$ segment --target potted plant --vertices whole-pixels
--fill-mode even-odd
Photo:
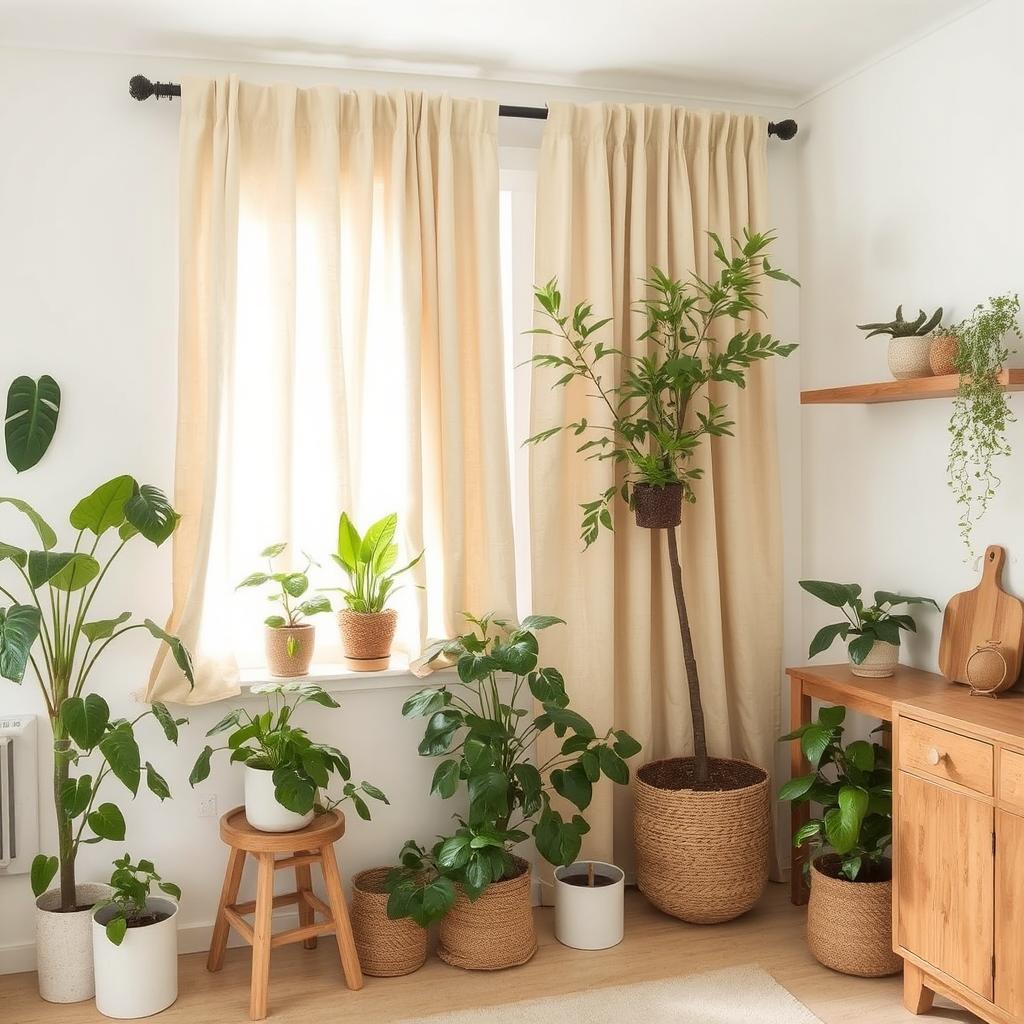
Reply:
[[[860,596],[860,585],[803,580],[798,583],[805,591],[829,605],[843,610],[845,621],[824,626],[814,635],[809,650],[810,657],[829,649],[837,637],[849,641],[848,650],[851,672],[861,677],[880,678],[893,675],[898,661],[901,629],[916,632],[916,621],[908,614],[896,614],[893,609],[900,605],[931,604],[937,611],[939,606],[933,599],[879,591],[874,593],[874,604],[866,607]]]
[[[135,865],[126,854],[116,860],[110,880],[111,895],[96,905],[93,912],[92,934],[97,1008],[104,1016],[121,1019],[143,1018],[160,1012],[176,1001],[178,990],[177,913],[181,892],[177,885],[161,878],[151,861],[142,859]],[[154,883],[170,900],[149,894]]]
[[[394,586],[397,577],[413,568],[422,559],[423,551],[400,569],[393,568],[397,560],[398,546],[393,542],[397,526],[397,514],[392,513],[375,522],[362,537],[347,514],[342,512],[339,522],[337,552],[331,556],[349,577],[349,588],[339,588],[347,606],[337,614],[346,666],[356,671],[378,671],[389,667],[391,650],[397,624],[397,611],[386,606],[388,599],[399,589]]]
[[[951,438],[946,476],[960,512],[959,528],[966,550],[972,552],[972,527],[985,514],[1000,482],[993,469],[995,457],[1008,455],[1011,449],[1006,437],[1007,425],[1015,421],[1006,391],[1000,383],[999,376],[1011,351],[1006,344],[1007,337],[1022,338],[1018,317],[1020,306],[1018,295],[1008,294],[989,299],[987,305],[977,305],[971,317],[953,328],[959,340],[955,361],[960,383],[949,425]]]
[[[795,347],[751,328],[743,319],[757,306],[763,279],[794,280],[768,262],[773,235],[746,231],[730,257],[717,235],[710,234],[721,273],[708,282],[696,275],[678,282],[654,267],[647,283],[651,295],[639,305],[649,322],[636,355],[625,356],[596,338],[607,320],[597,320],[586,302],[565,313],[556,280],[535,291],[540,310],[555,326],[534,332],[561,338],[567,351],[533,355],[533,362],[561,373],[555,387],[580,381],[605,409],[601,424],[582,419],[567,426],[578,436],[591,435],[578,449],[584,458],[612,460],[622,471],[617,483],[583,506],[582,538],[586,547],[613,525],[612,504],[618,494],[629,502],[639,527],[664,530],[685,670],[694,747],[693,756],[664,759],[640,767],[634,789],[637,886],[661,910],[696,924],[733,919],[753,906],[767,883],[770,797],[767,772],[760,766],[708,755],[698,667],[692,639],[676,536],[684,503],[696,501],[695,485],[702,473],[691,461],[705,439],[731,434],[725,407],[708,400],[705,409],[694,408],[702,391],[712,382],[744,384],[746,370],[756,361],[788,355]],[[624,361],[620,384],[606,385],[601,362],[616,353]],[[567,428],[557,425],[527,440],[537,444]],[[716,330],[727,330],[731,341],[723,345],[713,338]]]
[[[557,867],[554,872],[555,902],[555,937],[563,944],[577,949],[594,950],[612,947],[622,941],[624,929],[624,872],[618,866],[598,861],[579,861],[569,865]]]
[[[630,781],[626,760],[640,751],[640,744],[624,731],[611,729],[599,737],[590,723],[572,709],[558,669],[538,666],[538,644],[535,632],[563,621],[555,617],[534,615],[517,626],[491,616],[467,618],[474,629],[463,635],[433,644],[415,670],[426,673],[443,656],[457,665],[458,685],[424,689],[408,699],[402,709],[406,717],[427,717],[427,726],[418,751],[425,756],[446,756],[435,769],[430,791],[446,799],[454,796],[464,781],[468,792],[468,813],[455,816],[459,827],[437,844],[431,854],[439,876],[414,860],[388,880],[393,898],[388,912],[399,917],[417,915],[420,922],[441,918],[438,955],[449,964],[469,969],[499,969],[525,963],[536,951],[529,864],[512,850],[532,835],[537,851],[552,865],[572,864],[590,827],[580,813],[566,821],[550,800],[553,791],[584,812],[602,774],[621,786]],[[538,766],[532,753],[538,736],[549,731],[562,740],[560,752]],[[515,702],[524,685],[541,705],[541,713],[533,718]],[[511,677],[511,695],[503,699],[499,684],[499,675]]]
[[[821,804],[821,814],[805,823],[794,836],[795,846],[810,845],[819,852],[809,864],[810,894],[807,921],[808,942],[812,953],[821,964],[843,973],[872,978],[899,972],[903,961],[892,951],[892,870],[888,853],[892,838],[892,771],[889,751],[879,744],[861,740],[842,745],[845,707],[823,707],[816,722],[804,725],[780,740],[798,742],[813,771],[783,784],[778,797],[784,801]]]
[[[135,729],[143,719],[155,718],[169,741],[176,742],[184,718],[176,719],[158,702],[131,721],[111,718],[106,700],[88,690],[98,660],[113,642],[130,631],[143,629],[168,646],[184,676],[193,683],[191,659],[181,642],[149,619],[131,625],[128,610],[112,618],[90,618],[96,597],[111,567],[124,548],[140,537],[159,547],[174,531],[179,518],[161,491],[124,475],[106,482],[75,505],[68,519],[77,535],[73,546],[58,552],[56,532],[28,503],[16,498],[0,498],[0,503],[23,513],[36,533],[40,547],[32,550],[0,542],[0,559],[14,580],[0,591],[12,604],[0,610],[0,676],[19,684],[30,667],[39,685],[53,733],[53,791],[58,843],[58,855],[39,854],[32,863],[30,881],[36,898],[37,966],[40,995],[51,1002],[72,1002],[92,998],[94,985],[90,925],[92,905],[108,893],[105,885],[77,884],[76,859],[82,844],[125,839],[125,817],[115,803],[97,799],[104,784],[113,776],[135,797],[142,781],[161,801],[171,795],[167,783],[152,764],[141,757]],[[97,554],[102,540],[115,537],[110,555],[101,561]],[[59,889],[47,890],[59,872]]]
[[[922,309],[914,321],[904,321],[901,304],[897,309],[895,318],[892,322],[857,325],[859,330],[867,331],[867,338],[884,333],[890,336],[888,359],[890,371],[895,379],[917,378],[931,375],[930,354],[932,341],[931,334],[942,318],[943,312],[941,306],[929,317]]]
[[[313,683],[267,683],[252,687],[251,694],[265,696],[266,710],[255,716],[243,707],[232,710],[206,733],[208,737],[230,731],[225,746],[214,748],[208,745],[201,751],[188,778],[193,787],[209,776],[212,755],[220,751],[230,752],[230,763],[240,762],[245,765],[245,808],[247,821],[255,828],[267,832],[291,832],[307,826],[316,813],[322,813],[350,799],[361,819],[370,820],[371,815],[363,796],[388,803],[386,795],[370,782],[352,783],[349,759],[338,748],[312,741],[305,730],[292,724],[295,711],[307,702],[334,709],[340,706],[328,692]],[[334,776],[341,780],[340,797],[332,799],[329,789]]]
[[[307,617],[332,610],[328,598],[319,594],[302,600],[309,587],[308,569],[315,564],[308,554],[302,571],[274,572],[272,561],[288,547],[284,542],[267,546],[260,555],[268,560],[268,571],[251,573],[237,585],[236,589],[262,586],[272,584],[274,589],[267,599],[281,604],[281,613],[272,614],[265,619],[265,647],[267,662],[271,675],[278,677],[305,676],[308,672],[315,646],[315,628],[303,619]]]

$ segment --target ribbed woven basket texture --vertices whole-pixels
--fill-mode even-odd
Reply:
[[[307,623],[296,626],[275,628],[269,626],[265,627],[265,651],[267,663],[271,675],[278,677],[292,677],[306,675],[314,652],[315,644],[315,628]],[[294,654],[289,654],[289,637],[294,639]]]
[[[381,867],[362,871],[355,876],[352,887],[351,920],[355,941],[362,970],[366,974],[379,977],[391,977],[409,974],[421,968],[427,959],[428,938],[427,931],[408,918],[393,920],[387,916],[388,894],[383,891],[383,884],[391,868]]]
[[[386,609],[377,613],[360,613],[345,609],[338,613],[338,622],[345,655],[350,658],[359,659],[380,659],[389,657],[395,633],[397,621],[397,612],[393,609]]]

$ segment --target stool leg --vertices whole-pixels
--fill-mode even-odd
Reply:
[[[231,846],[229,855],[207,963],[208,972],[217,972],[222,968],[230,927],[224,912],[225,907],[232,905],[237,898],[246,855],[244,851]]]
[[[250,1020],[261,1020],[267,1016],[272,923],[274,874],[274,854],[262,852],[259,856],[259,864],[253,932],[253,949],[250,1003]]]
[[[329,844],[320,849],[320,859],[335,926],[335,933],[342,966],[348,987],[354,991],[363,988],[363,977],[350,922],[340,875],[334,853],[333,846]]]
[[[302,893],[312,891],[311,868],[307,863],[295,867],[296,889],[300,896],[298,906],[299,926],[304,926],[313,924],[315,920],[315,914],[312,907],[302,898]],[[317,945],[317,937],[313,936],[303,941],[304,949],[315,949]]]

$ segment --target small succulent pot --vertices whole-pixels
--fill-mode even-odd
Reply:
[[[52,1003],[72,1003],[92,999],[95,993],[92,928],[93,905],[111,895],[112,890],[108,885],[100,883],[83,883],[75,887],[77,910],[65,913],[60,912],[61,893],[59,889],[50,890],[36,899],[36,937],[37,981],[41,998]]]
[[[937,334],[932,336],[929,351],[929,363],[932,374],[938,376],[951,375],[957,373],[955,360],[959,345],[959,340],[956,335],[948,334]]]
[[[662,486],[645,483],[638,483],[633,486],[631,501],[637,526],[649,529],[673,529],[681,523],[682,498],[682,486],[676,482]]]
[[[315,647],[315,628],[306,622],[297,625],[277,627],[265,626],[265,649],[267,664],[271,675],[275,677],[294,677],[307,675]]]
[[[264,832],[279,833],[291,832],[303,828],[313,820],[314,810],[301,815],[284,807],[276,799],[272,770],[251,767],[247,765],[245,769],[244,790],[246,819],[252,827]]]
[[[338,612],[338,621],[344,652],[344,662],[347,668],[357,671],[379,671],[389,668],[391,651],[397,624],[397,611],[389,608],[379,612],[361,613],[346,609]]]
[[[622,941],[624,926],[624,872],[615,865],[594,861],[580,861],[569,865],[556,868],[554,872],[555,904],[555,937],[561,944],[577,949],[595,950],[613,947]]]
[[[888,352],[888,362],[890,371],[895,379],[907,379],[931,376],[930,353],[932,340],[930,336],[909,336],[905,337],[894,337],[890,340]]]
[[[388,866],[364,870],[357,874],[352,882],[351,922],[360,964],[364,973],[376,977],[393,977],[413,973],[425,964],[428,950],[428,935],[426,930],[409,918],[393,920],[387,915],[388,893],[383,886],[391,870]]]
[[[856,676],[868,678],[882,678],[892,676],[895,672],[899,657],[899,647],[881,640],[875,640],[868,654],[860,665],[856,664],[850,659],[851,672]]]

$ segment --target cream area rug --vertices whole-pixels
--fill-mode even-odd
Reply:
[[[484,1020],[489,1024],[625,1024],[630,1021],[645,1024],[823,1024],[820,1020],[763,970],[755,966],[743,966],[701,974],[617,987],[599,988],[564,995],[431,1016],[402,1022],[406,1024],[479,1024]]]

